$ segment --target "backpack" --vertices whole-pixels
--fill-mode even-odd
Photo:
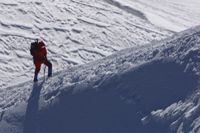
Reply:
[[[32,42],[31,44],[30,53],[33,57],[34,56],[34,52],[38,50],[38,42],[36,41],[37,42]]]

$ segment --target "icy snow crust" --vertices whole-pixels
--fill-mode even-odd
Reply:
[[[115,54],[103,59],[57,73],[54,77],[44,82],[41,80],[37,85],[30,82],[25,83],[17,86],[6,88],[6,91],[1,92],[1,112],[0,132],[8,133],[12,132],[15,133],[22,132],[24,126],[24,131],[36,131],[39,133],[52,133],[56,131],[83,132],[95,132],[99,131],[106,132],[132,132],[136,131],[141,132],[177,132],[179,133],[184,132],[199,133],[200,107],[199,92],[200,56],[200,27],[195,27],[186,31],[182,32],[162,41],[152,43],[145,46],[123,50]],[[124,118],[123,122],[115,123],[110,125],[108,124],[113,118],[115,122]],[[122,103],[115,97],[120,97],[124,99]],[[40,124],[36,125],[32,124],[33,121]],[[22,124],[25,120],[25,126]],[[131,110],[130,113],[125,111]],[[128,101],[128,105],[124,104]],[[81,111],[84,115],[80,115]],[[107,125],[103,125],[108,121]],[[109,103],[110,99],[113,102]],[[88,120],[90,125],[87,125]],[[139,124],[141,121],[143,125]],[[99,112],[106,111],[103,113]],[[133,123],[133,125],[128,124]]]
[[[146,20],[136,15],[127,13],[126,11],[106,2],[102,0],[31,0],[1,0],[0,3],[0,71],[0,89],[27,81],[33,78],[34,67],[32,62],[32,58],[29,52],[30,42],[37,38],[41,38],[47,45],[49,59],[53,62],[53,66],[54,72],[62,70],[67,67],[83,64],[109,55],[124,48],[135,46],[143,45],[153,40],[159,40],[170,35],[172,33],[163,29],[163,30],[153,25]]]

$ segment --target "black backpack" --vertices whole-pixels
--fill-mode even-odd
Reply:
[[[38,41],[34,42],[31,43],[30,53],[33,57],[34,55],[34,51],[37,51],[38,47]]]

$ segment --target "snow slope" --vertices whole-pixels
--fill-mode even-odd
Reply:
[[[87,63],[104,57],[124,48],[135,46],[143,45],[154,40],[159,40],[171,35],[171,32],[153,25],[143,18],[137,15],[127,13],[126,11],[106,2],[102,0],[23,0],[0,0],[0,74],[0,89],[32,79],[34,68],[32,61],[32,58],[29,52],[30,42],[37,38],[41,38],[47,45],[49,59],[53,62],[54,72],[62,70],[67,67]]]
[[[145,46],[123,50],[103,59],[60,72],[50,79],[44,82],[42,80],[38,83],[27,82],[16,86],[10,87],[0,93],[2,99],[0,104],[1,108],[1,112],[0,132],[7,133],[13,132],[14,133],[42,133],[65,132],[77,133],[82,132],[100,132],[119,133],[124,132],[128,133],[135,132],[152,132],[156,133],[175,132],[179,133],[184,132],[198,133],[200,128],[199,122],[200,116],[199,110],[200,108],[199,96],[200,92],[199,88],[200,60],[200,27],[198,26],[177,34],[167,39],[160,41],[151,43]]]
[[[127,11],[138,12],[142,12],[143,16],[152,23],[162,28],[177,32],[182,31],[193,26],[199,25],[200,19],[200,8],[199,10],[200,5],[200,1],[194,0],[106,0],[107,2],[115,4],[117,6],[122,9],[126,9]]]

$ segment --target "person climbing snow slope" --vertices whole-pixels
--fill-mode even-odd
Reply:
[[[44,65],[48,66],[48,77],[51,77],[52,75],[52,66],[51,62],[47,59],[47,51],[45,45],[43,41],[40,41],[36,40],[36,41],[31,43],[31,47],[30,52],[33,57],[33,61],[35,66],[35,69],[34,82],[37,82],[38,80],[38,74],[40,70],[42,64],[46,64]]]

